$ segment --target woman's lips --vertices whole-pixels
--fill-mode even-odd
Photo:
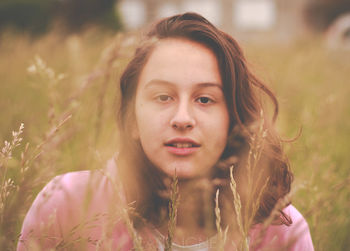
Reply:
[[[171,153],[176,155],[183,156],[189,155],[194,153],[199,150],[200,145],[195,141],[189,138],[175,138],[168,141],[164,144],[167,150]]]
[[[176,155],[183,156],[189,155],[195,153],[197,150],[198,152],[199,147],[180,147],[170,146],[166,146],[167,150],[171,153]]]

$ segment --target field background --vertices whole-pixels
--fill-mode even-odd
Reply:
[[[1,187],[0,230],[0,250],[14,250],[24,215],[38,192],[55,175],[76,170],[100,168],[117,149],[118,138],[114,113],[117,94],[118,78],[132,52],[135,42],[135,35],[117,34],[99,30],[92,29],[76,35],[62,36],[56,31],[37,38],[11,32],[5,32],[0,35],[0,142],[3,149],[5,140],[12,141],[12,131],[17,131],[21,123],[24,123],[23,139],[20,145],[13,150],[11,159],[2,157],[0,176]],[[270,85],[276,93],[280,103],[280,114],[277,122],[279,130],[283,138],[293,138],[302,127],[302,134],[296,141],[284,144],[295,175],[294,185],[297,189],[292,202],[302,213],[308,221],[316,250],[350,250],[350,156],[348,152],[350,148],[350,85],[349,81],[350,65],[350,52],[346,51],[326,49],[321,38],[314,37],[287,44],[264,43],[254,44],[242,43],[248,59],[256,73]]]

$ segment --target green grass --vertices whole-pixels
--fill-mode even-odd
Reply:
[[[254,63],[257,69],[271,84],[277,95],[280,102],[280,114],[278,122],[279,131],[284,139],[292,138],[297,135],[298,129],[302,127],[302,135],[295,142],[285,145],[295,176],[295,184],[304,185],[293,198],[293,202],[308,220],[316,250],[348,250],[349,246],[350,221],[348,215],[350,207],[350,178],[350,156],[347,152],[350,147],[350,136],[349,132],[350,124],[350,101],[348,97],[350,93],[348,74],[350,70],[349,51],[334,51],[326,49],[318,38],[314,40],[302,41],[286,46],[277,45],[267,46],[251,45],[247,46],[248,55]]]
[[[24,123],[23,143],[13,151],[13,158],[7,162],[6,178],[11,178],[19,190],[11,189],[3,213],[6,217],[0,223],[0,250],[13,250],[18,236],[23,218],[37,192],[55,175],[69,171],[98,168],[116,151],[118,139],[116,131],[114,99],[117,94],[118,77],[130,55],[133,41],[123,42],[123,35],[107,34],[95,30],[91,30],[79,35],[67,37],[52,33],[35,40],[24,35],[7,32],[0,35],[0,142],[12,140],[11,132]],[[293,203],[304,215],[309,223],[316,250],[347,250],[349,246],[350,222],[349,216],[350,206],[350,158],[347,152],[350,147],[350,98],[349,74],[350,70],[350,51],[333,51],[326,49],[318,38],[287,44],[245,44],[244,47],[249,61],[257,73],[271,85],[280,102],[280,114],[277,124],[283,138],[293,138],[302,127],[302,134],[295,142],[284,144],[295,175],[295,186],[300,186],[293,198]],[[63,73],[66,77],[56,83],[51,77],[27,74],[27,68],[34,63],[36,55],[40,56],[57,75]],[[21,174],[21,153],[24,149],[26,142],[30,143],[23,163],[30,168]],[[54,134],[50,135],[50,130],[58,125],[69,115],[73,115]],[[3,167],[0,171],[2,181],[4,173]],[[38,158],[30,159],[38,154]]]

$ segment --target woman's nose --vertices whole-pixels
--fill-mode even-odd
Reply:
[[[192,109],[189,103],[187,102],[180,102],[176,108],[175,112],[170,122],[171,127],[178,130],[183,130],[192,129],[195,125],[195,120],[193,114]]]

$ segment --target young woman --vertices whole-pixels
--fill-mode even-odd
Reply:
[[[171,250],[210,250],[235,250],[248,247],[252,250],[314,250],[307,224],[302,215],[287,201],[293,176],[273,125],[278,112],[278,104],[273,93],[251,73],[239,46],[233,38],[215,27],[203,17],[193,12],[162,19],[147,33],[121,77],[120,86],[121,96],[118,114],[121,142],[118,156],[109,161],[106,169],[95,173],[88,171],[70,173],[57,177],[47,185],[35,200],[24,221],[18,250],[37,248],[46,250],[50,248],[74,250]],[[263,104],[266,98],[271,100],[274,108],[273,118],[269,120]],[[220,192],[215,201],[216,190]]]

